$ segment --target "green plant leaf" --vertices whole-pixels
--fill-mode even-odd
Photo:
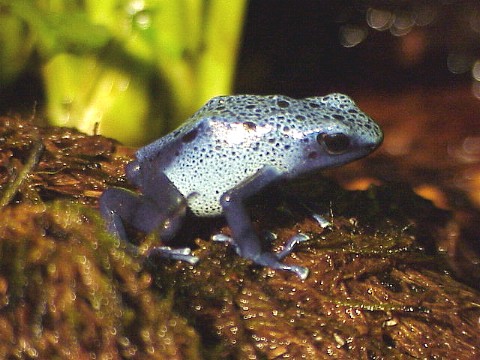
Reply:
[[[48,12],[36,6],[30,1],[17,1],[10,4],[11,13],[24,20],[33,30],[36,33],[38,42],[37,47],[40,53],[45,56],[51,56],[56,53],[67,51],[78,53],[90,52],[102,48],[112,39],[112,35],[108,29],[102,25],[93,23],[84,11],[79,10],[68,12]]]

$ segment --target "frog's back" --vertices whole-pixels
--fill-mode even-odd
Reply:
[[[178,154],[180,150],[189,147],[196,147],[200,143],[207,143],[215,135],[221,137],[223,133],[211,129],[207,129],[212,123],[223,124],[241,123],[250,126],[250,130],[256,130],[256,125],[265,125],[270,117],[270,123],[274,122],[278,125],[278,113],[281,109],[277,104],[283,105],[287,100],[296,101],[288,97],[277,95],[264,96],[252,95],[237,95],[235,96],[221,96],[213,98],[195,113],[183,124],[178,128],[172,132],[141,148],[136,153],[137,159],[142,162],[148,159],[155,159],[166,164],[170,161],[172,152]],[[231,130],[236,131],[235,127]]]

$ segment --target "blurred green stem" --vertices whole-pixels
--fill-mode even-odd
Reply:
[[[184,120],[213,96],[229,94],[233,84],[239,41],[241,32],[246,1],[228,1],[216,0],[208,1],[186,0],[177,2],[178,10],[189,9],[186,13],[184,25],[184,39],[178,39],[179,43],[183,40],[185,44],[184,51],[171,53],[162,49],[158,52],[158,65],[167,83],[167,87],[171,92],[174,103],[174,116],[173,127],[177,127]],[[178,16],[182,18],[180,10]]]

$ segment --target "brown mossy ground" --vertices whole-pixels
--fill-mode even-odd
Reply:
[[[131,256],[124,245],[105,232],[96,207],[97,196],[108,186],[128,186],[123,179],[123,166],[131,157],[131,152],[100,136],[87,136],[69,129],[35,127],[30,120],[0,118],[0,344],[0,353],[5,358],[71,359],[110,358],[207,359],[346,358],[351,359],[412,358],[448,358],[471,359],[480,356],[480,300],[478,292],[452,276],[445,256],[438,253],[436,245],[461,233],[454,215],[417,196],[407,187],[396,184],[372,187],[365,191],[345,191],[334,183],[317,178],[299,182],[293,189],[304,203],[324,214],[330,214],[331,228],[323,229],[304,211],[286,198],[277,202],[278,193],[266,194],[252,201],[252,216],[259,230],[270,230],[279,235],[270,246],[278,250],[288,237],[300,231],[311,235],[311,240],[300,245],[285,261],[307,266],[312,273],[303,282],[291,274],[259,268],[240,258],[227,245],[209,241],[210,236],[219,231],[229,233],[223,221],[188,221],[180,237],[186,242],[193,242],[200,261],[196,266],[158,259]],[[158,240],[151,234],[144,243],[152,244]]]

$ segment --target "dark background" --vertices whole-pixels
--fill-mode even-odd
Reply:
[[[468,70],[479,56],[480,34],[472,29],[470,22],[472,14],[480,13],[479,1],[363,1],[251,0],[247,10],[234,92],[239,93],[280,93],[296,97],[315,95],[335,91],[358,93],[362,89],[377,91],[401,91],[410,86],[445,86],[471,82],[472,78]],[[35,105],[37,110],[41,109],[44,98],[39,74],[27,71],[13,83],[0,89],[0,114],[17,113],[31,114]],[[366,13],[371,8],[383,10],[415,19],[420,12],[430,11],[434,20],[426,26],[414,26],[405,36],[393,36],[389,30],[379,31],[370,28],[366,21]],[[369,35],[357,46],[347,48],[340,44],[340,29],[345,26],[354,26],[364,29]],[[464,74],[454,74],[447,68],[447,59],[450,53],[460,54],[466,63]]]
[[[379,31],[369,28],[365,19],[367,11],[375,2],[348,1],[292,1],[259,0],[250,2],[245,27],[243,44],[239,60],[236,93],[281,93],[298,97],[333,91],[345,91],[367,87],[377,90],[401,90],[408,85],[436,86],[471,80],[469,72],[462,75],[451,73],[447,67],[447,56],[452,52],[463,54],[472,62],[478,49],[480,35],[469,28],[468,16],[479,4],[474,2],[441,2],[406,1],[376,2],[381,5],[374,8],[415,17],[417,11],[428,9],[434,13],[434,21],[427,26],[422,27],[414,26],[408,34],[400,37],[392,35],[389,31]],[[340,28],[347,25],[352,25],[367,29],[368,37],[356,47],[346,48],[340,44]]]

